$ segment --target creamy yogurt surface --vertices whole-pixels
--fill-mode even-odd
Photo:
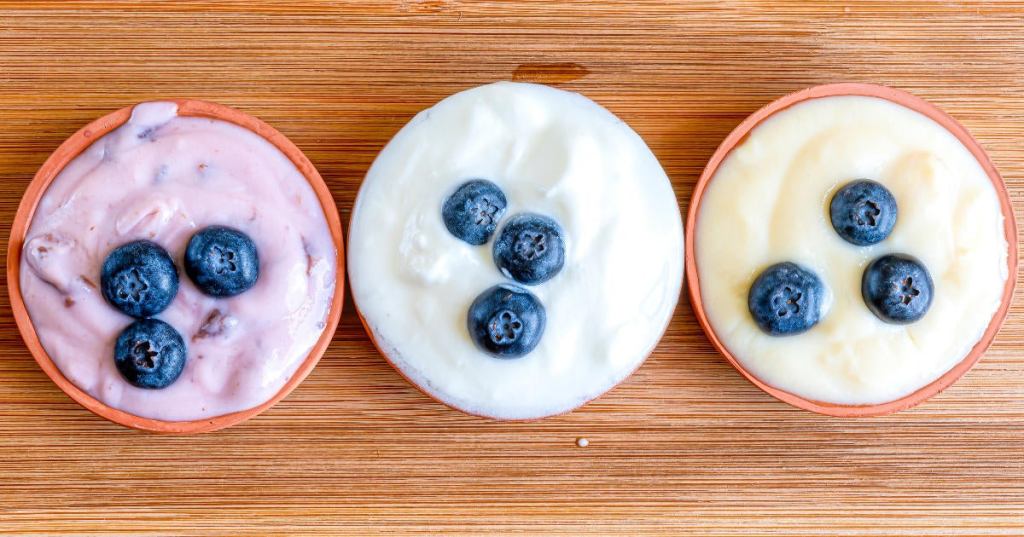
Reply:
[[[677,302],[682,278],[683,251],[682,224],[674,193],[664,171],[640,137],[613,114],[581,95],[540,85],[502,82],[463,91],[418,114],[390,141],[369,170],[354,208],[350,230],[349,269],[354,299],[378,345],[403,374],[436,398],[468,412],[510,419],[535,418],[567,411],[610,389],[637,368],[660,339]],[[520,359],[495,359],[476,348],[467,330],[467,311],[476,296],[497,283],[514,283],[502,276],[492,258],[493,241],[474,247],[450,235],[441,218],[442,203],[460,185],[473,177],[493,181],[504,191],[509,205],[504,218],[527,211],[557,219],[564,231],[566,258],[564,267],[552,280],[526,288],[541,300],[547,311],[547,326],[538,347]]]
[[[922,114],[883,99],[841,95],[805,101],[777,113],[761,123],[729,154],[708,184],[698,217],[695,252],[702,296],[708,319],[721,341],[751,373],[772,386],[809,399],[836,404],[877,404],[899,399],[934,381],[964,358],[980,338],[1000,304],[1008,268],[1003,219],[996,191],[980,164],[950,132]],[[815,271],[829,290],[821,322],[801,335],[771,337],[759,329],[748,310],[747,299],[751,283],[768,265],[789,260]],[[887,253],[907,253],[924,262],[935,284],[932,306],[922,319],[910,325],[886,324],[868,310],[861,295],[861,277],[868,262]],[[892,192],[899,208],[895,228],[887,239],[866,248],[847,243],[833,230],[827,210],[834,192],[850,181],[862,178],[876,180]]]
[[[21,291],[38,337],[49,356],[71,382],[105,404],[139,416],[169,421],[197,420],[252,408],[273,397],[295,372],[324,330],[335,287],[337,253],[321,205],[305,177],[279,149],[251,131],[221,120],[178,116],[176,103],[153,102],[136,105],[129,122],[100,138],[65,167],[48,188],[37,207],[26,238],[21,265]],[[179,269],[179,292],[168,309],[155,316],[175,327],[187,344],[188,358],[182,375],[169,387],[153,390],[137,388],[125,381],[114,365],[113,346],[118,334],[135,320],[110,307],[99,290],[101,265],[109,252],[117,246],[138,239],[152,240],[166,249]],[[257,245],[261,270],[255,286],[236,297],[220,299],[203,295],[184,273],[182,260],[187,242],[194,232],[213,224],[232,226],[248,234]]]

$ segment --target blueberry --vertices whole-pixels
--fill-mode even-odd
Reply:
[[[524,284],[533,285],[546,281],[555,276],[562,268],[564,263],[565,253],[561,227],[552,218],[530,213],[523,213],[511,217],[503,227],[494,245],[493,252],[494,261],[504,275]]]
[[[179,281],[177,271],[170,256],[161,246],[149,241],[139,240],[121,245],[108,254],[101,269],[101,286],[103,295],[110,304],[125,314],[137,318],[145,318],[159,313],[167,308],[177,294]]]
[[[849,183],[836,192],[830,203],[830,215],[832,224],[837,233],[846,241],[859,246],[866,246],[876,244],[889,236],[896,222],[897,216],[897,205],[895,199],[888,189],[879,183],[864,178]]]
[[[922,318],[929,309],[933,296],[933,283],[929,273],[922,263],[914,257],[903,254],[889,254],[878,258],[868,264],[863,273],[861,292],[866,305],[882,321],[895,324],[909,324]]]
[[[205,294],[216,297],[229,297],[237,295],[251,288],[257,281],[259,274],[259,260],[255,244],[246,234],[236,229],[224,226],[210,226],[194,234],[189,241],[185,253],[185,271],[197,287]]]
[[[498,358],[508,359],[521,357],[534,349],[542,337],[546,322],[546,314],[544,306],[532,293],[521,287],[509,284],[502,284],[490,288],[478,296],[468,310],[468,327],[471,338],[480,349]]]
[[[130,324],[118,337],[115,345],[114,356],[115,364],[118,370],[127,381],[136,387],[150,389],[160,389],[172,384],[180,375],[185,365],[187,354],[185,344],[180,334],[168,324],[157,319],[143,319]]]
[[[488,180],[474,179],[463,184],[450,196],[444,202],[442,208],[442,218],[449,232],[456,237],[472,245],[483,245],[490,239],[506,209],[507,203],[505,196],[498,186]]]
[[[761,273],[752,284],[748,296],[748,308],[755,321],[764,332],[774,336],[795,335],[806,331],[818,323],[820,319],[825,290],[821,281],[815,273],[791,262],[784,262],[770,266]]]

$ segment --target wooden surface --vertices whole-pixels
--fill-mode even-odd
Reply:
[[[112,426],[79,408],[44,376],[20,343],[3,288],[0,300],[0,530],[16,534],[364,534],[679,535],[1024,535],[1024,316],[1018,299],[993,348],[959,384],[919,408],[890,417],[851,421],[826,418],[789,408],[754,389],[712,351],[684,299],[660,348],[635,376],[600,400],[570,415],[527,424],[497,424],[446,410],[409,386],[375,353],[348,303],[332,347],[308,380],[276,408],[242,426],[194,438],[157,437]],[[160,97],[198,97],[237,107],[275,125],[304,150],[328,180],[346,223],[357,187],[376,152],[415,112],[452,92],[496,79],[540,80],[583,92],[613,110],[645,137],[672,179],[683,210],[701,168],[726,133],[753,110],[782,94],[813,84],[851,80],[890,84],[934,101],[964,123],[987,148],[1009,184],[1018,210],[1024,203],[1024,4],[900,2],[813,4],[795,2],[617,3],[405,1],[395,3],[295,2],[46,2],[0,0],[0,243],[6,245],[11,216],[32,173],[62,140],[90,119],[127,104]]]

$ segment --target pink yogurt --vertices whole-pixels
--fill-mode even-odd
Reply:
[[[303,361],[323,331],[335,289],[336,251],[321,205],[307,180],[281,151],[253,132],[225,121],[178,116],[175,103],[153,102],[136,106],[129,122],[99,139],[66,166],[49,187],[36,209],[26,240],[21,268],[21,291],[39,339],[52,360],[72,383],[108,405],[142,417],[171,421],[197,420],[252,408],[275,396]],[[102,261],[113,248],[136,239],[150,239],[167,249],[178,268],[181,288],[170,307],[157,316],[180,331],[188,347],[188,359],[182,375],[170,386],[157,390],[140,389],[126,383],[113,364],[113,345],[119,333],[133,321],[106,303],[98,288]],[[181,269],[186,242],[195,231],[217,223],[245,231],[257,245],[261,271],[256,286],[237,296],[223,300],[202,295]]]

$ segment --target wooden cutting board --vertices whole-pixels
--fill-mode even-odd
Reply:
[[[320,534],[721,535],[1023,535],[1024,525],[1024,314],[1018,299],[992,349],[958,385],[914,410],[878,419],[831,419],[788,408],[750,386],[710,348],[684,297],[663,343],[638,373],[605,397],[569,415],[526,424],[498,424],[449,411],[408,386],[375,352],[349,304],[328,354],[305,383],[274,409],[242,426],[198,437],[162,437],[126,430],[88,414],[55,388],[26,352],[14,326],[5,288],[0,295],[0,530],[16,534]],[[932,100],[965,124],[987,148],[1009,185],[1016,208],[1024,208],[1024,5],[1017,3],[890,2],[809,4],[801,2],[474,2],[450,0],[383,2],[54,2],[0,0],[0,244],[6,245],[12,216],[32,173],[61,141],[87,121],[127,104],[163,97],[196,97],[234,106],[272,123],[305,151],[328,181],[346,223],[361,176],[384,143],[417,111],[458,90],[499,79],[540,81],[583,92],[626,120],[646,139],[672,178],[681,209],[686,210],[693,184],[719,141],[745,116],[781,94],[823,82],[862,81],[893,85]]]

